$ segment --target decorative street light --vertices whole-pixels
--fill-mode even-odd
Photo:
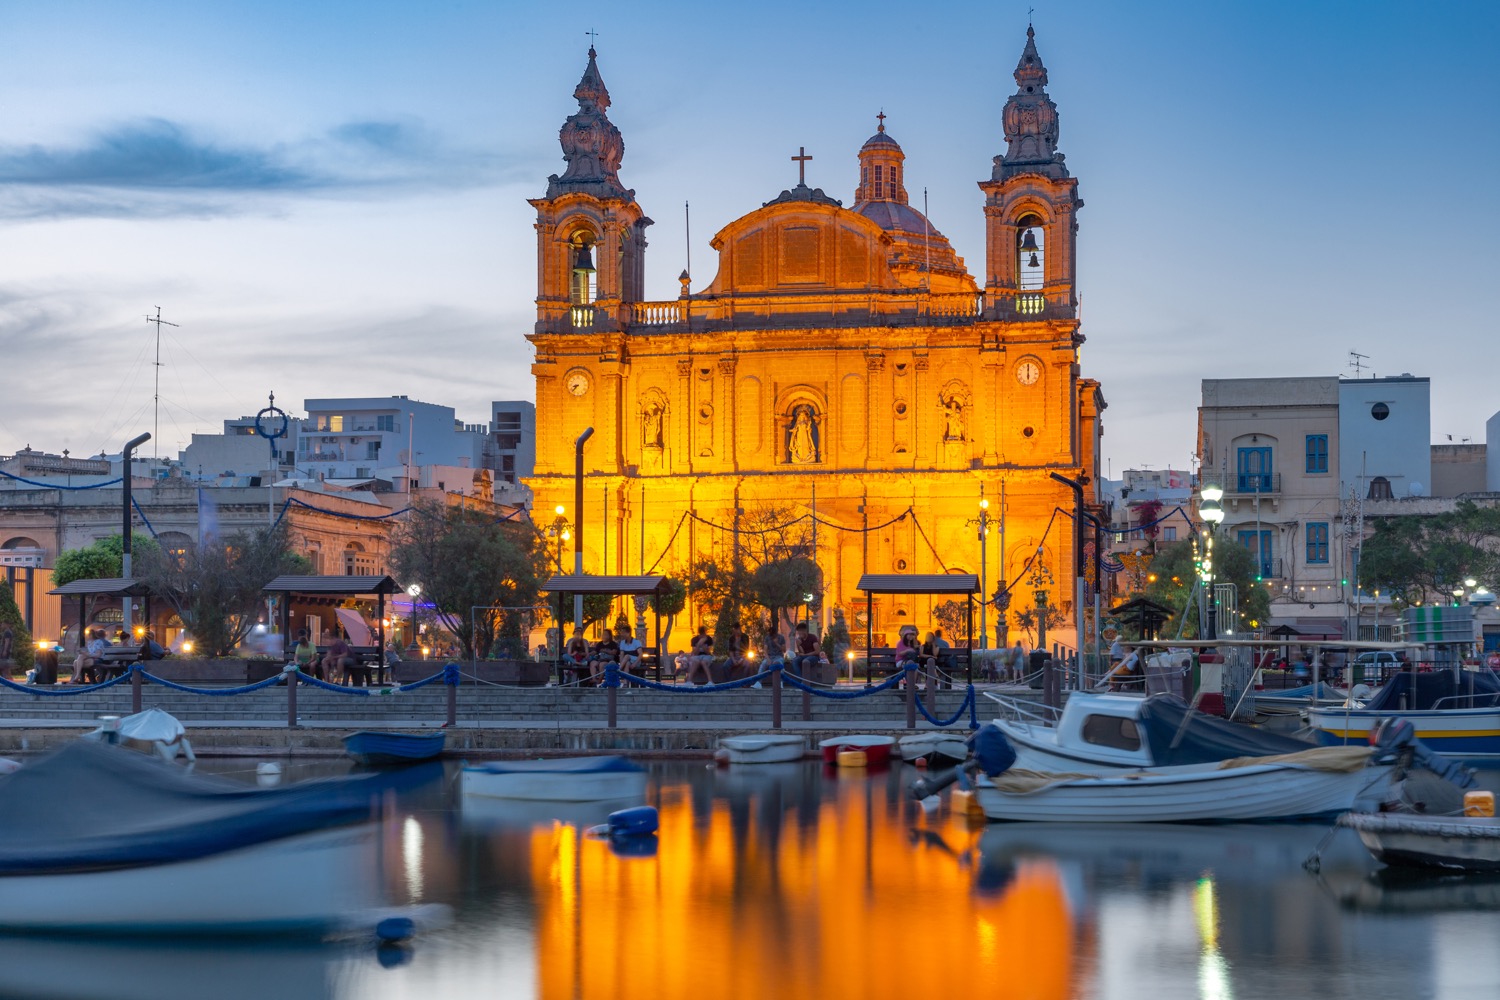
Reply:
[[[811,628],[810,606],[815,599],[815,595],[809,592],[803,594],[804,610],[804,620]]]
[[[418,599],[422,591],[421,585],[413,583],[406,588],[412,602],[411,613],[411,627],[412,631],[408,648],[415,650],[418,646],[419,623],[418,618]]]
[[[1214,534],[1217,527],[1224,519],[1225,513],[1220,502],[1224,494],[1223,489],[1215,485],[1207,484],[1201,487],[1199,513],[1206,527],[1200,570],[1200,577],[1206,598],[1207,616],[1204,639],[1217,639],[1217,612],[1213,570],[1213,554]]]
[[[986,597],[987,591],[987,538],[989,522],[989,502],[984,492],[984,484],[980,483],[979,515],[972,523],[976,523],[981,552],[980,565],[980,626],[979,649],[988,649],[987,641],[988,611]],[[1005,556],[1002,551],[1002,563]]]

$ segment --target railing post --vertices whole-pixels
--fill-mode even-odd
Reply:
[[[607,727],[613,729],[617,727],[619,677],[618,676],[619,669],[615,664],[611,663],[606,665],[605,676],[605,682],[607,702]]]
[[[138,663],[131,666],[132,683],[132,712],[136,714],[142,712],[143,669]]]
[[[452,728],[456,726],[457,703],[457,691],[461,676],[456,664],[449,663],[444,670],[444,681],[446,689],[446,720],[444,724],[444,728]]]
[[[770,689],[772,700],[772,729],[782,729],[782,704],[781,700],[782,690],[782,665],[776,665],[771,668],[772,672]]]
[[[914,729],[916,721],[916,668],[914,663],[908,660],[904,666],[906,691],[906,729]]]
[[[1044,703],[1055,720],[1060,704],[1060,686],[1055,657],[1049,657],[1043,664],[1043,697]]]
[[[286,680],[287,694],[287,728],[298,728],[297,701],[297,692],[298,670],[295,665],[288,665],[283,672]]]

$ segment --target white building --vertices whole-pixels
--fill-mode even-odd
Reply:
[[[276,468],[272,469],[271,440],[256,433],[256,416],[225,420],[221,434],[193,434],[187,447],[179,455],[183,477],[199,481],[211,481],[225,479],[240,479],[272,472],[277,480],[292,468],[301,422],[300,418],[288,417],[286,435],[275,439],[277,454]],[[278,427],[266,424],[267,432],[274,432]]]
[[[1429,495],[1433,481],[1429,378],[1406,375],[1366,379],[1340,379],[1338,384],[1339,458],[1344,497],[1353,489],[1358,496],[1379,499]]]
[[[534,473],[536,432],[535,421],[535,404],[527,401],[497,401],[492,404],[492,417],[490,428],[494,452],[497,486],[502,483],[519,484]]]
[[[305,400],[306,416],[297,439],[296,464],[298,475],[337,480],[390,479],[398,492],[410,484],[422,489],[422,483],[409,484],[402,481],[416,477],[413,469],[423,466],[449,466],[473,470],[483,466],[488,425],[467,425],[456,419],[454,408],[412,400],[404,396]]]

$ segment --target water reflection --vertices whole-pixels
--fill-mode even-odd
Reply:
[[[802,764],[714,769],[690,762],[654,766],[646,799],[661,812],[655,855],[634,857],[586,831],[639,799],[581,805],[459,800],[449,773],[402,778],[381,828],[378,884],[395,901],[448,903],[457,915],[453,927],[418,938],[409,954],[378,954],[372,943],[219,943],[0,939],[0,995],[91,997],[263,996],[384,1000],[457,997],[826,1000],[981,995],[989,1000],[1091,998],[1438,995],[1479,975],[1452,945],[1455,929],[1487,941],[1500,931],[1500,878],[1412,877],[1378,870],[1355,838],[1342,830],[1325,849],[1319,877],[1300,867],[1328,830],[1324,825],[1213,826],[1019,824],[976,826],[944,805],[929,815],[902,796],[912,770],[843,771]]]

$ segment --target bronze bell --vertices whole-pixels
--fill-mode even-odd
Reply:
[[[1034,231],[1028,228],[1024,233],[1020,248],[1023,253],[1030,252],[1034,253],[1039,250]]]
[[[577,250],[573,269],[578,272],[594,273],[596,269],[593,264],[591,257],[590,248],[588,245],[580,245]]]
[[[1027,267],[1036,268],[1040,266],[1037,254],[1032,252]]]

